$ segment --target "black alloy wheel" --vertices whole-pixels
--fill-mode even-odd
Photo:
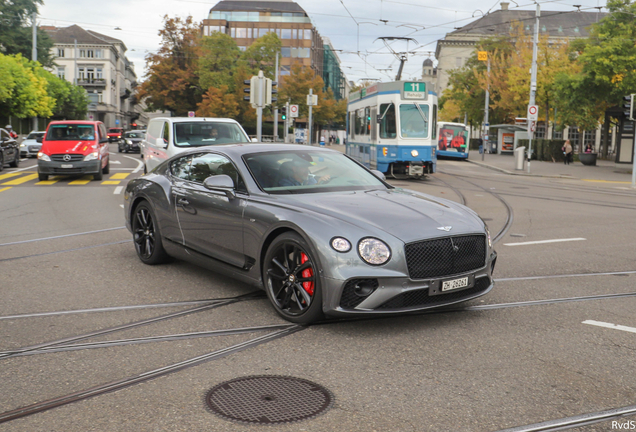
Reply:
[[[133,238],[137,254],[141,261],[150,265],[159,264],[167,261],[168,257],[163,247],[159,228],[156,223],[156,219],[152,210],[147,202],[141,202],[135,209],[133,213],[132,224]]]
[[[275,309],[283,318],[296,323],[307,324],[323,318],[321,285],[316,263],[310,248],[306,241],[296,233],[288,232],[276,238],[270,246],[265,257],[263,271],[263,279],[268,296]]]

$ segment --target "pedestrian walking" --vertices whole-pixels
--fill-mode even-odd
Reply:
[[[564,145],[562,149],[564,156],[564,164],[568,165],[571,161],[572,155],[572,147],[570,143],[570,139],[566,140]]]

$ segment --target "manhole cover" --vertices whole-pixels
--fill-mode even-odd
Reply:
[[[212,412],[224,418],[229,420],[254,424],[276,424],[294,422],[311,418],[329,409],[332,405],[334,397],[326,388],[310,381],[293,377],[281,376],[249,376],[224,382],[210,389],[205,397],[206,404]]]

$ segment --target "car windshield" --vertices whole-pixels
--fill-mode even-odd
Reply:
[[[143,133],[139,132],[127,132],[125,135],[126,138],[138,138],[142,139],[143,137]]]
[[[247,154],[243,158],[259,187],[266,192],[274,194],[296,194],[335,191],[387,189],[386,185],[374,175],[358,164],[343,154],[336,152],[322,152],[300,150]]]
[[[44,136],[45,132],[39,132],[35,133],[30,133],[27,137],[26,139],[33,140],[37,140],[35,139],[40,138]]]
[[[94,139],[94,126],[90,125],[66,124],[56,124],[49,127],[46,137],[47,141],[73,140],[86,139]]]
[[[234,123],[209,122],[180,122],[174,124],[174,142],[177,147],[191,147],[233,143],[242,143],[249,142],[249,139],[238,125]]]

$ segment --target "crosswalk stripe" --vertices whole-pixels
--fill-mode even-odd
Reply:
[[[4,174],[0,175],[0,180],[2,180],[16,176],[23,174],[21,173],[6,173],[8,174]]]
[[[60,180],[47,180],[45,181],[40,181],[35,183],[35,185],[51,185],[56,183]]]
[[[7,187],[0,189],[0,193],[1,192],[11,189],[11,187]]]
[[[93,176],[85,176],[80,179],[69,182],[70,185],[82,185],[90,183],[90,182],[93,178]]]
[[[117,180],[115,181],[104,181],[100,184],[107,185],[117,185],[121,183],[121,182]]]
[[[109,178],[112,180],[122,180],[127,178],[130,174],[131,173],[116,173]]]
[[[33,174],[25,176],[24,176],[14,180],[12,180],[8,182],[3,183],[2,185],[19,185],[27,182],[28,181],[38,178],[38,174]]]

